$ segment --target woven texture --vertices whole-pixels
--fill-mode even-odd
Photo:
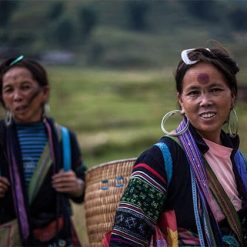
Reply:
[[[105,163],[93,167],[87,171],[86,178],[86,184],[85,199],[84,203],[85,207],[85,213],[87,230],[90,244],[90,247],[102,247],[102,240],[103,236],[106,232],[111,230],[113,225],[115,216],[115,212],[122,194],[128,182],[132,169],[134,163],[136,159],[131,157],[130,159],[118,160]]]

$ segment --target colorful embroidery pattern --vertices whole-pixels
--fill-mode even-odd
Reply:
[[[148,243],[151,235],[157,220],[158,220],[160,212],[162,209],[163,203],[165,199],[166,194],[165,193],[166,190],[159,184],[152,179],[152,178],[141,172],[134,172],[131,178],[123,196],[122,196],[115,221],[115,227],[112,233],[114,235],[122,236],[129,239],[136,247],[138,243],[142,246],[146,246]]]
[[[161,206],[163,205],[159,204],[164,200],[164,194],[160,191],[156,189],[153,185],[144,180],[140,178],[132,178],[130,181],[129,185],[121,200],[123,202],[128,203],[142,209],[143,213],[152,221],[158,219]]]

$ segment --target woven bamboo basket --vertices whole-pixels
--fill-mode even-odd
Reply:
[[[132,169],[134,163],[137,158],[128,158],[130,159],[117,160],[104,163],[93,167],[87,171],[85,183],[86,187],[85,192],[85,199],[84,203],[85,209],[85,214],[87,231],[89,239],[90,247],[101,247],[103,235],[107,232],[111,230],[114,222],[116,208],[117,208],[120,198],[128,182]]]

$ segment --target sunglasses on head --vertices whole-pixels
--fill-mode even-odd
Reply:
[[[191,65],[196,63],[200,61],[198,60],[191,60],[191,58],[189,56],[190,53],[194,51],[198,50],[199,53],[199,49],[197,48],[190,48],[192,49],[187,49],[182,51],[181,54],[182,61],[187,65]],[[200,48],[200,50],[204,50],[210,52],[211,54],[211,50],[208,48]]]

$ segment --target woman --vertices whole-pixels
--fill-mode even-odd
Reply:
[[[236,72],[240,71],[236,63],[223,48],[197,48],[183,51],[181,55],[182,59],[178,64],[175,76],[178,102],[181,110],[172,111],[165,115],[162,121],[162,128],[166,135],[158,143],[141,154],[135,163],[129,183],[122,197],[115,217],[115,221],[110,239],[110,246],[209,246],[247,246],[247,218],[247,164],[239,150],[239,139],[235,122],[231,120],[236,118],[234,107],[236,102],[237,92]],[[183,120],[175,131],[167,132],[164,125],[167,119],[176,113],[182,114]],[[225,124],[229,127],[226,132],[222,129]]]
[[[79,246],[70,218],[71,214],[69,199],[77,203],[82,203],[84,192],[84,178],[85,168],[82,164],[80,149],[75,135],[69,130],[68,135],[68,144],[63,150],[62,145],[62,127],[46,116],[46,108],[50,90],[46,72],[39,62],[20,56],[4,61],[0,66],[0,100],[6,112],[6,118],[0,122],[0,193],[0,240],[1,246]],[[71,170],[64,171],[64,152],[68,152],[69,147],[71,151],[71,156],[68,160],[71,164]]]

